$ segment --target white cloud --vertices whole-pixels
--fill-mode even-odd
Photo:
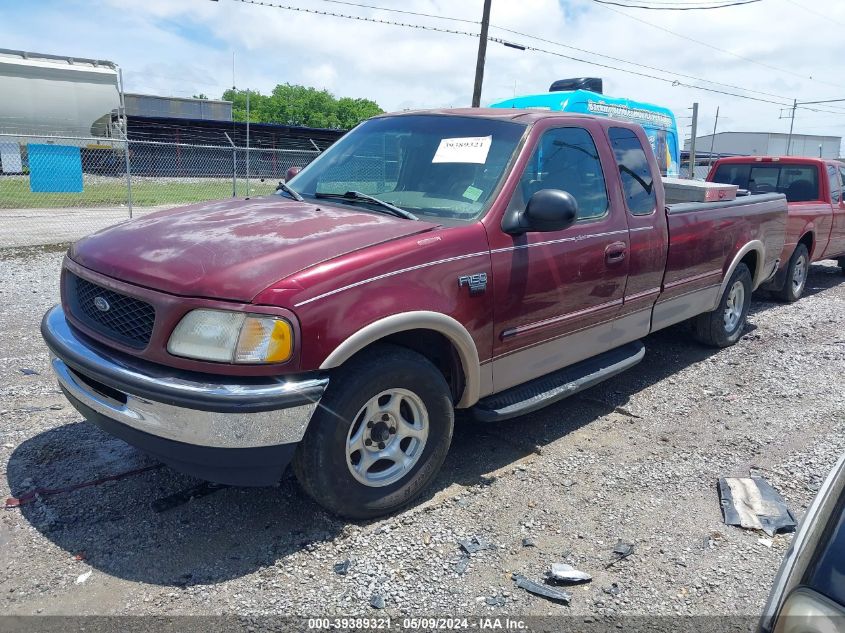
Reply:
[[[5,46],[68,55],[99,57],[114,60],[123,67],[128,90],[187,96],[200,91],[215,97],[232,84],[231,55],[236,52],[236,85],[268,92],[277,83],[291,82],[324,87],[340,96],[371,97],[386,109],[468,105],[472,89],[478,39],[246,4],[229,0],[147,0],[129,3],[124,0],[41,4],[23,30],[6,20],[0,31]],[[845,18],[845,3],[799,1],[830,18],[803,11],[787,0],[773,0],[717,11],[687,12],[616,10],[585,0],[493,0],[492,23],[570,46],[776,95],[783,101],[845,98],[839,38]],[[720,107],[720,130],[788,131],[789,120],[780,117],[780,106],[695,90],[537,52],[517,50],[489,43],[482,102],[545,89],[556,78],[597,75],[605,79],[606,93],[665,104],[683,118],[694,100],[701,104],[701,131],[711,130],[716,106]],[[294,6],[465,31],[478,31],[475,25],[333,4],[318,0],[303,0]],[[476,20],[480,17],[482,0],[447,2],[443,0],[370,0],[385,7]],[[842,116],[798,110],[795,132],[845,135],[845,104],[831,104],[844,112]],[[620,63],[491,28],[492,36],[622,67]],[[757,62],[750,62],[659,30],[669,29]],[[624,16],[623,11],[655,27]],[[737,88],[710,86],[735,93]],[[682,128],[689,120],[678,118]]]

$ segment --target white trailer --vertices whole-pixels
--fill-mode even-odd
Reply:
[[[119,66],[110,61],[78,58],[0,49],[0,133],[27,136],[36,135],[109,138],[113,136],[112,122],[114,114],[122,114]]]

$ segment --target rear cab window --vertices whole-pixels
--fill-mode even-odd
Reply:
[[[633,130],[626,128],[611,127],[608,132],[623,188],[624,195],[629,212],[633,215],[648,215],[655,211],[656,205],[656,197],[652,172],[643,146],[639,138]]]
[[[802,202],[819,200],[819,171],[817,165],[773,162],[766,163],[756,162],[752,163],[724,163],[718,166],[713,177],[714,182],[737,185],[741,189],[747,189],[751,194],[780,193],[786,195],[788,202]]]

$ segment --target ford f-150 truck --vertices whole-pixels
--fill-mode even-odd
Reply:
[[[845,273],[845,164],[837,161],[814,158],[784,157],[731,157],[717,160],[708,174],[707,181],[737,185],[753,194],[779,192],[786,195],[788,203],[787,239],[781,258],[782,265],[775,278],[763,287],[782,301],[793,302],[800,298],[805,288],[810,263],[826,259],[836,259]]]
[[[727,202],[665,206],[659,169],[641,126],[583,115],[518,110],[459,109],[384,115],[365,121],[268,197],[205,203],[156,213],[101,231],[71,246],[63,263],[60,304],[46,314],[41,326],[61,388],[86,419],[175,468],[220,483],[263,486],[279,481],[289,461],[305,490],[328,509],[350,517],[372,517],[395,510],[415,497],[439,470],[451,442],[456,407],[491,422],[528,413],[635,365],[644,355],[641,337],[691,318],[696,338],[714,346],[732,345],[742,334],[752,291],[775,273],[785,240],[786,200],[780,193]]]

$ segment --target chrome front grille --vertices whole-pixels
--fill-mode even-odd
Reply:
[[[88,281],[68,272],[66,286],[68,303],[73,316],[90,328],[118,342],[134,348],[141,349],[147,346],[152,334],[155,317],[155,310],[153,306],[139,299],[118,293]]]

